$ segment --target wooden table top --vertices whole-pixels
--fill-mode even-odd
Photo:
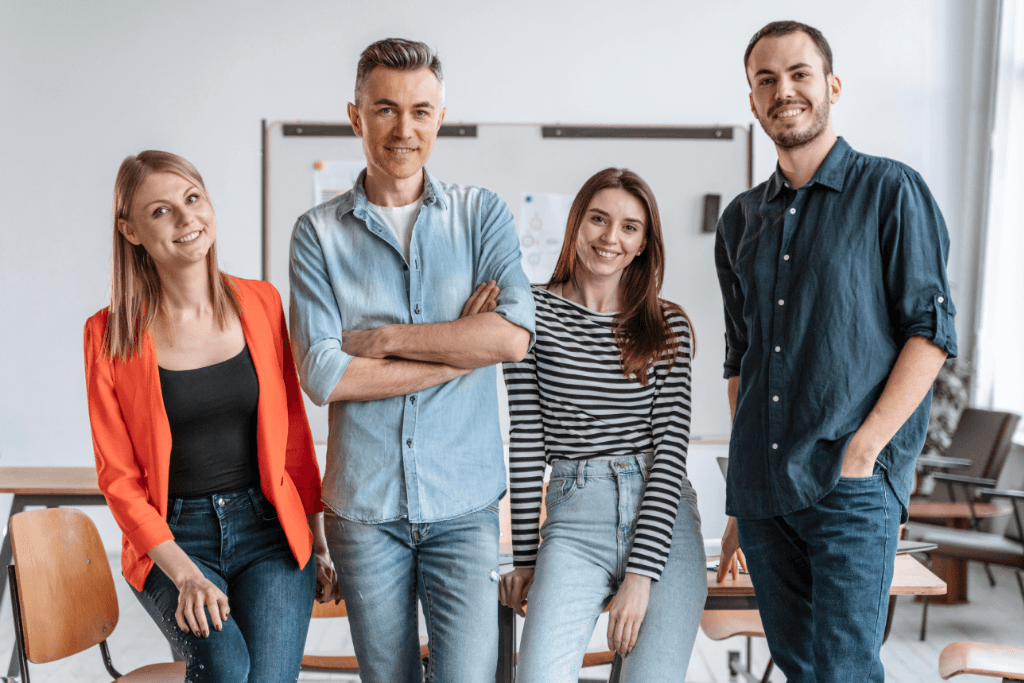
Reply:
[[[908,508],[909,518],[917,520],[970,519],[970,508],[966,502],[918,501],[911,500]],[[1010,514],[1013,510],[1009,506],[986,502],[974,502],[974,510],[977,518],[987,518]]]
[[[101,495],[97,481],[97,474],[94,467],[0,467],[0,493],[47,495]]]
[[[946,584],[923,565],[908,554],[896,555],[894,577],[889,595],[941,595],[946,593]],[[707,574],[708,596],[745,596],[754,595],[754,591],[749,575],[741,573],[734,582],[730,575],[721,585],[716,580],[716,573],[709,571]]]

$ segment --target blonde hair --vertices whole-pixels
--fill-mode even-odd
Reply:
[[[199,173],[192,164],[180,156],[162,151],[148,150],[125,158],[120,167],[115,183],[113,205],[113,247],[111,265],[111,299],[104,338],[104,351],[109,358],[125,362],[140,351],[142,340],[156,317],[161,301],[161,283],[154,262],[142,245],[133,245],[119,230],[119,221],[130,221],[133,204],[141,186],[153,173],[170,172],[197,185],[208,198],[206,187]],[[222,328],[226,325],[229,309],[240,315],[241,306],[229,277],[217,267],[216,245],[212,244],[207,254],[209,281],[215,319]]]

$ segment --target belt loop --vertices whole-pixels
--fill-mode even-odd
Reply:
[[[250,487],[247,491],[253,507],[254,511],[258,516],[262,516],[263,512],[262,507],[256,495],[254,488]]]
[[[584,488],[585,478],[584,474],[586,466],[586,460],[580,460],[577,464],[577,471],[576,484],[578,488]]]
[[[648,480],[649,474],[646,460],[646,456],[641,455],[635,457],[638,464],[639,471],[642,477],[645,482]]]
[[[171,507],[168,512],[168,524],[171,525],[176,524],[182,508],[183,500],[180,498],[175,498]]]

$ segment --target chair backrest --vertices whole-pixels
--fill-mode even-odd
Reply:
[[[347,617],[347,608],[344,600],[339,601],[336,605],[332,600],[322,604],[318,601],[314,601],[311,618],[336,618]]]
[[[955,473],[971,477],[998,479],[1008,456],[1012,442],[1012,436],[1020,418],[1018,414],[974,408],[966,408],[962,413],[950,445],[943,454],[948,457],[972,460],[971,466]],[[941,485],[936,487],[932,498],[936,500],[949,500],[947,488]]]
[[[12,517],[9,523],[21,611],[26,658],[35,663],[50,662],[78,653],[107,639],[114,630],[119,616],[114,582],[103,544],[91,519],[79,509],[54,508],[22,512]]]

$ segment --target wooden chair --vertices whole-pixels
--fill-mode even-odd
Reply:
[[[973,642],[960,641],[947,645],[940,654],[939,663],[939,673],[944,680],[960,674],[969,674],[1003,678],[1003,682],[1024,680],[1024,648]]]
[[[728,663],[730,678],[741,677],[750,683],[768,683],[775,663],[770,657],[763,675],[759,678],[751,672],[752,637],[766,637],[758,610],[708,610],[703,613],[701,620],[701,628],[708,638],[718,641],[737,636],[746,636],[746,665],[742,664],[739,651],[728,651]]]
[[[1024,599],[1024,544],[1007,538],[1002,533],[991,533],[970,529],[957,529],[932,526],[930,531],[925,529],[928,525],[917,525],[914,539],[937,544],[936,548],[927,552],[930,557],[947,558],[966,561],[972,560],[1014,568],[1021,595]],[[1024,529],[1024,492],[989,489],[982,489],[978,492],[981,497],[1009,499],[1018,528]],[[924,596],[924,602],[920,635],[920,640],[925,640],[928,602],[928,596]]]
[[[114,631],[119,617],[117,598],[108,560],[97,530],[89,517],[79,510],[66,508],[53,508],[17,513],[9,521],[14,563],[9,569],[17,650],[23,683],[30,683],[28,662],[43,663],[55,661],[78,653],[98,644],[106,670],[120,683],[182,683],[185,678],[185,664],[181,662],[145,666],[123,675],[114,668],[106,641]]]
[[[359,669],[355,655],[325,654],[305,654],[302,659],[301,668],[305,670],[344,672],[356,673]],[[312,618],[347,618],[347,610],[344,600],[337,604],[330,602],[324,603],[314,602],[312,613]],[[421,647],[421,657],[425,668],[427,666],[429,653],[428,646],[424,643]]]

